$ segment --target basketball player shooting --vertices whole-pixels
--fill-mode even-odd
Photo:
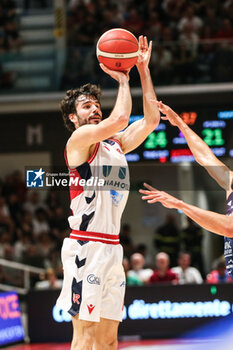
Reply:
[[[224,236],[224,253],[228,272],[232,278],[233,276],[233,193],[233,173],[229,168],[216,158],[212,151],[206,144],[171,108],[161,102],[153,101],[165,116],[161,118],[170,122],[172,126],[177,126],[183,134],[193,155],[198,163],[205,168],[208,172],[226,192],[226,215],[227,216],[210,211],[204,210],[195,206],[186,203],[172,196],[165,192],[160,191],[145,183],[144,185],[148,190],[139,190],[144,196],[141,198],[149,203],[159,202],[165,207],[179,209],[198,224],[207,230],[222,236]]]
[[[58,306],[72,314],[73,334],[71,350],[117,350],[117,335],[119,322],[122,321],[125,287],[125,274],[122,266],[123,250],[119,242],[120,220],[127,200],[129,187],[129,176],[125,154],[138,147],[157,126],[160,119],[160,114],[157,105],[151,103],[151,99],[156,99],[148,65],[150,60],[152,43],[148,46],[147,37],[139,36],[139,55],[137,63],[137,68],[140,76],[143,93],[143,100],[144,118],[131,124],[127,127],[132,105],[129,83],[129,72],[112,71],[101,63],[101,68],[119,83],[119,87],[115,105],[109,117],[103,120],[100,102],[100,90],[96,85],[87,84],[78,89],[67,91],[66,96],[61,103],[61,108],[65,124],[72,132],[65,151],[67,163],[70,170],[70,176],[85,179],[98,174],[105,169],[105,175],[113,186],[108,190],[93,190],[90,196],[81,188],[70,187],[71,205],[73,215],[69,217],[69,223],[72,231],[69,237],[64,239],[62,250],[62,260],[64,271],[63,287],[57,302]],[[119,183],[123,189],[119,190]]]

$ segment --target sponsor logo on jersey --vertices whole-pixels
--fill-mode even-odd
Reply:
[[[98,277],[93,274],[89,274],[87,277],[87,279],[88,283],[93,284],[95,284],[100,285],[100,281],[101,282],[99,277]]]
[[[89,314],[91,314],[95,307],[93,304],[89,304],[91,305],[87,305],[88,310]]]
[[[73,293],[73,303],[75,303],[80,304],[79,299],[80,299],[80,295],[78,294]]]
[[[129,190],[129,184],[125,183],[126,182],[117,181],[109,180],[105,180],[104,185],[105,186],[117,187],[118,189],[123,190]]]
[[[26,173],[26,186],[29,187],[34,187],[36,188],[45,186],[44,185],[44,172],[41,167],[39,170],[27,170]]]
[[[120,285],[120,287],[126,286],[126,282],[124,280]]]
[[[103,173],[104,177],[108,177],[110,175],[112,168],[112,166],[110,166],[104,165],[103,168]]]
[[[123,194],[120,193],[114,190],[110,190],[110,195],[112,199],[113,203],[115,206],[119,206],[120,203],[123,197]]]
[[[119,170],[118,175],[120,179],[125,179],[126,175],[126,173],[127,169],[124,167],[120,167]]]

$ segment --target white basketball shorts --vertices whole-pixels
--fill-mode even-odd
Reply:
[[[74,317],[79,312],[79,319],[88,321],[99,322],[100,317],[113,320],[122,321],[125,289],[125,275],[122,264],[123,254],[123,250],[121,245],[115,245],[98,242],[84,241],[78,241],[74,239],[65,238],[63,243],[62,252],[62,259],[64,274],[63,286],[59,297],[56,304],[62,309],[68,312]]]

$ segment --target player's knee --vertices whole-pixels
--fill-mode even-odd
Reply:
[[[118,344],[117,337],[116,335],[106,334],[101,338],[98,338],[96,344],[98,345],[98,349],[105,350],[116,350]]]
[[[83,328],[83,334],[82,338],[83,338],[85,343],[87,344],[91,344],[92,345],[95,335],[95,325],[88,325]]]
[[[87,323],[82,322],[81,324],[80,322],[78,329],[76,329],[75,328],[73,337],[71,350],[91,350],[94,341],[95,333],[95,325],[88,322]]]

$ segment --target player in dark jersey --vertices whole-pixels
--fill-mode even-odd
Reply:
[[[226,192],[226,215],[219,214],[214,212],[202,209],[184,202],[172,196],[165,192],[156,189],[145,183],[144,186],[148,189],[139,191],[145,195],[141,198],[149,203],[161,202],[164,207],[179,209],[194,221],[207,230],[222,236],[224,236],[224,253],[228,272],[233,278],[233,193],[233,172],[219,160],[215,156],[211,150],[207,145],[170,107],[160,102],[152,101],[157,104],[160,111],[166,116],[161,119],[168,120],[173,126],[177,126],[183,134],[193,155],[198,163],[205,168],[208,172]]]

